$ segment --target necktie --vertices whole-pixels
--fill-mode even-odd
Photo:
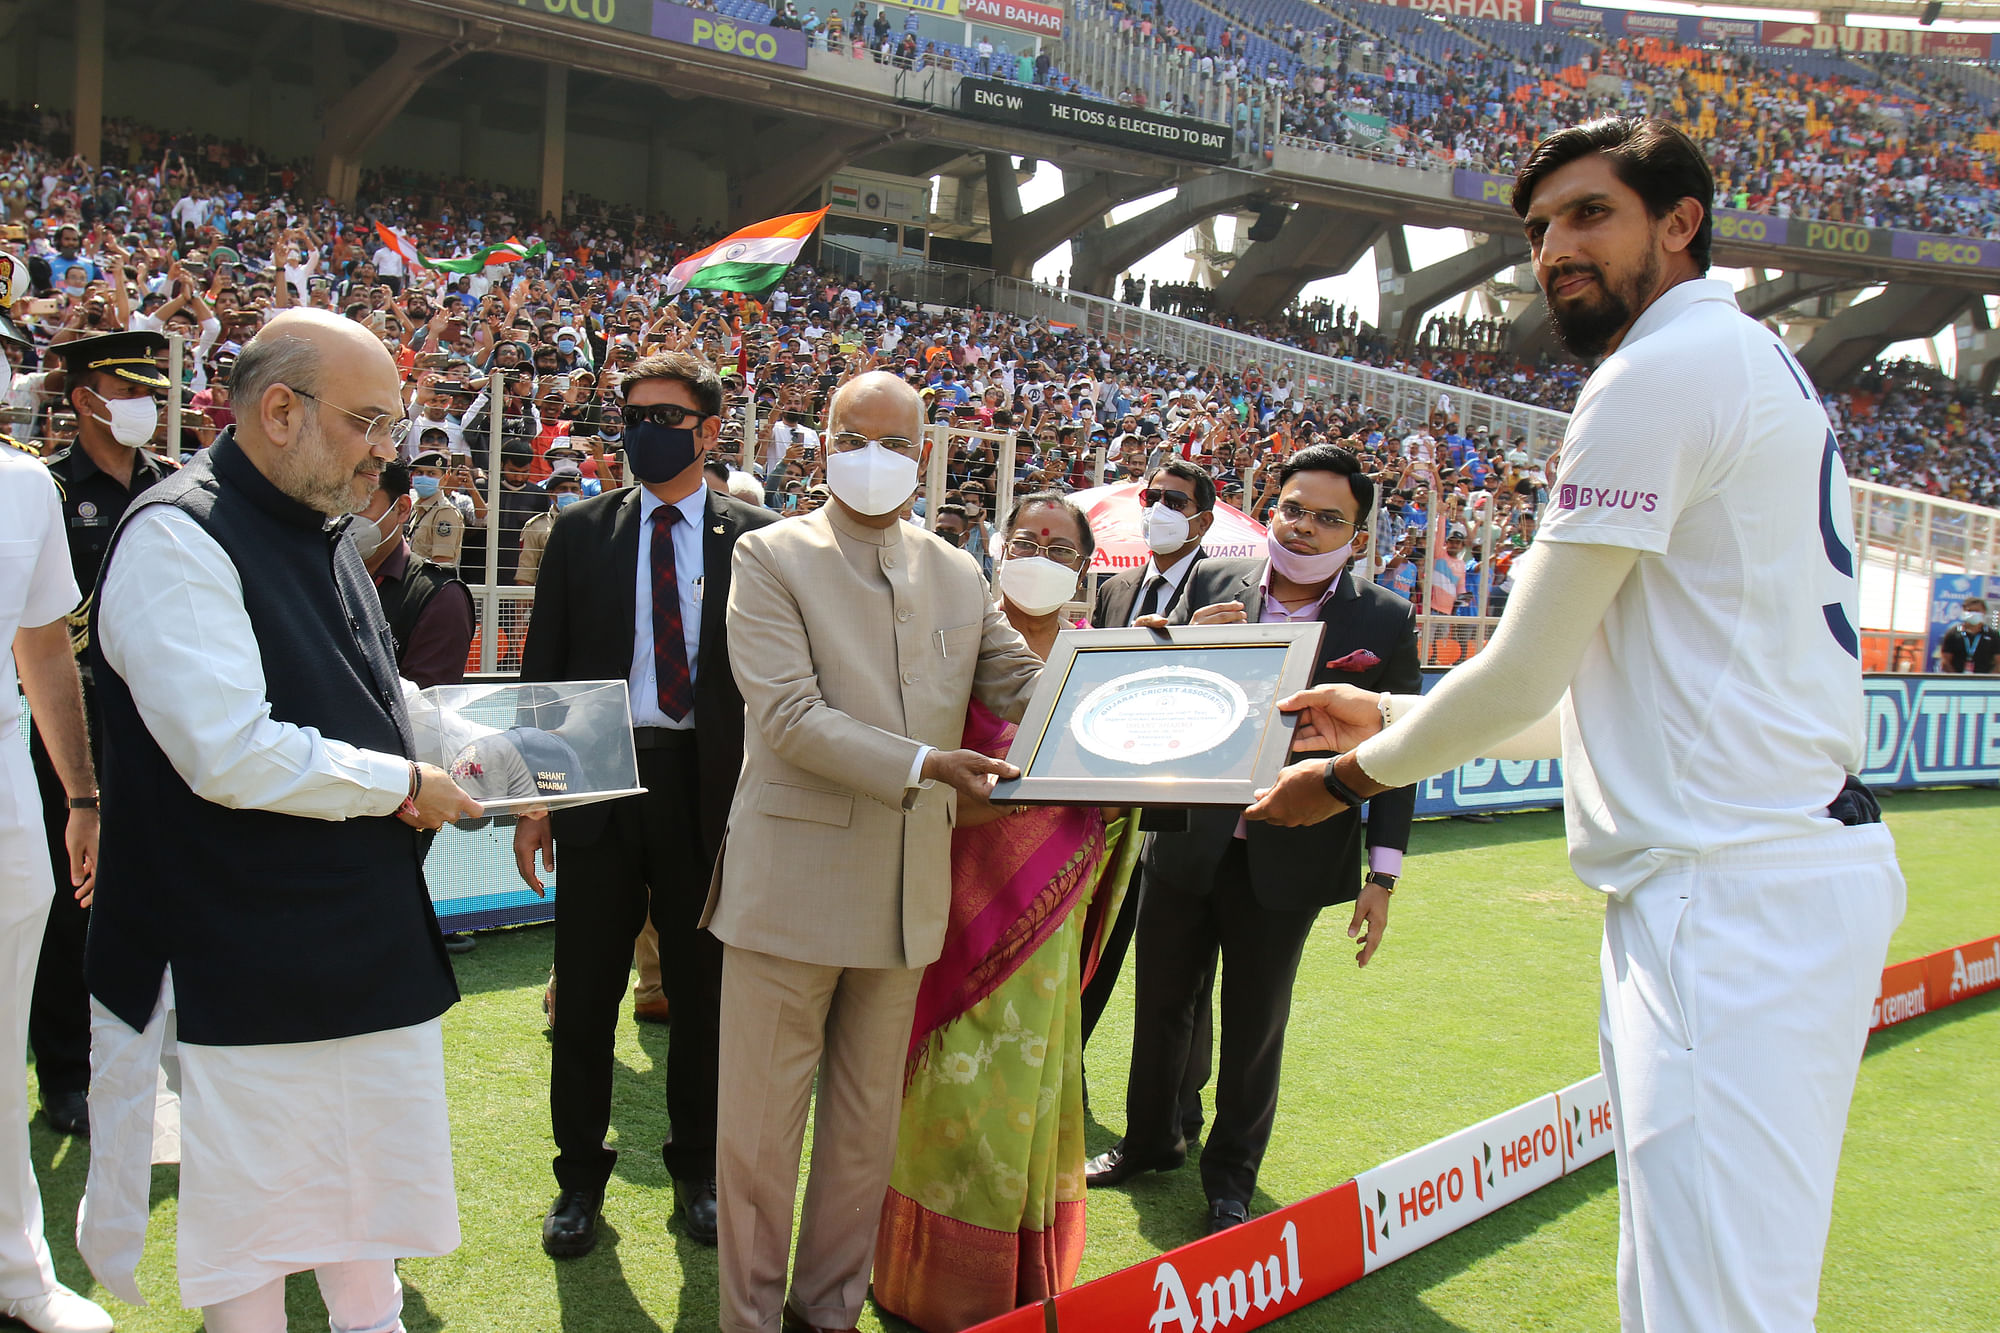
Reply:
[[[1147,585],[1140,603],[1134,614],[1134,619],[1158,613],[1161,594],[1166,585],[1163,577],[1156,575]]]
[[[693,705],[693,691],[685,646],[672,529],[682,516],[677,506],[662,504],[653,512],[650,554],[655,673],[659,706],[664,714],[677,722],[686,717]]]

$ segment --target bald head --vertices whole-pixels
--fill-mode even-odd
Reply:
[[[252,463],[289,496],[328,516],[354,512],[368,503],[383,464],[395,456],[390,430],[402,416],[400,381],[395,362],[379,340],[364,327],[323,310],[298,309],[276,315],[245,347],[232,372],[237,443]]]
[[[923,404],[918,392],[900,377],[881,371],[871,371],[855,377],[836,391],[829,410],[829,432],[853,432],[872,438],[895,436],[914,441],[920,440],[923,428]]]

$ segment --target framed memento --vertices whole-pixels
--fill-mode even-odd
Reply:
[[[1088,804],[1136,806],[1242,806],[1274,781],[1288,754],[1295,720],[1277,710],[1277,701],[1309,685],[1324,626],[1314,622],[1061,631],[1007,757],[1023,774],[995,786],[993,801],[1003,804]]]
[[[419,758],[443,768],[490,816],[547,811],[640,793],[627,687],[624,681],[441,685],[421,690],[409,708]]]

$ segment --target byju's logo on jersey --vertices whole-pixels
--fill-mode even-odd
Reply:
[[[1656,509],[1659,498],[1657,492],[1642,492],[1620,488],[1603,488],[1566,483],[1559,486],[1557,508],[1578,509],[1589,507],[1632,510],[1649,513]]]

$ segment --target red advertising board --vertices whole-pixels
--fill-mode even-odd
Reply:
[[[1838,50],[1861,55],[1882,54],[1983,61],[1993,57],[1995,34],[1927,29],[1901,29],[1767,21],[1762,24],[1762,45],[1828,51]]]
[[[1534,0],[1381,0],[1385,3],[1421,12],[1436,13],[1457,17],[1498,20],[1520,23],[1534,23],[1536,19]]]
[[[960,0],[959,11],[961,17],[972,23],[996,25],[1058,39],[1063,34],[1065,13],[1061,5],[1034,3],[1030,0]]]
[[[1363,1270],[1357,1187],[1354,1181],[1066,1292],[1053,1299],[1059,1333],[1190,1333],[1219,1327],[1251,1329],[1291,1312],[1361,1278]],[[979,1333],[997,1329],[989,1323]]]

